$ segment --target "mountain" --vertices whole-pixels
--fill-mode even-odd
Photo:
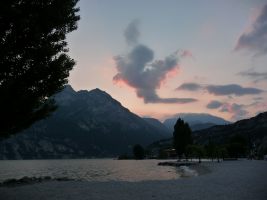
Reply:
[[[191,124],[190,127],[192,131],[200,130],[209,128],[218,124],[212,123],[206,122],[208,123],[203,123]]]
[[[162,139],[171,136],[167,130],[159,129],[155,126],[131,112],[114,99],[107,93],[99,89],[95,89],[90,91],[84,90],[76,92],[68,85],[63,91],[54,96],[59,108],[48,118],[38,122],[28,129],[0,143],[0,159],[16,159],[57,158],[99,157],[107,157],[116,156],[123,153],[128,153],[132,151],[132,145],[137,144],[146,145],[156,140]]]
[[[213,126],[209,128],[201,130],[193,131],[192,135],[194,143],[203,145],[207,144],[211,141],[216,144],[224,144],[230,141],[233,136],[240,135],[244,137],[249,143],[254,148],[255,148],[258,155],[265,155],[267,152],[267,111],[256,116],[251,118],[238,121],[232,124],[220,125]],[[172,138],[168,138],[170,139],[165,139],[157,141],[149,145],[148,149],[152,152],[157,152],[161,149],[172,148]]]
[[[259,114],[256,116],[249,119],[246,119],[238,121],[232,124],[224,125],[219,125],[206,129],[193,132],[196,143],[205,144],[210,140],[211,140],[215,143],[221,144],[226,142],[232,137],[236,135],[241,135],[247,139],[250,143],[255,145],[257,146],[261,145],[263,141],[267,139],[267,112],[266,112]]]
[[[187,122],[191,128],[193,130],[191,131],[199,130],[211,127],[215,125],[220,125],[229,124],[230,122],[225,120],[222,118],[205,113],[180,113],[178,114],[177,114],[171,118],[165,120],[163,123],[168,129],[173,130],[173,128],[178,118],[180,118]]]
[[[145,121],[157,129],[164,133],[165,132],[170,134],[168,135],[172,135],[172,132],[162,123],[158,120],[154,118],[143,118]]]

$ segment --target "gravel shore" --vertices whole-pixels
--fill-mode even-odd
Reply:
[[[267,161],[254,161],[242,160],[240,161],[226,161],[219,163],[213,162],[203,163],[194,170],[201,172],[199,176],[187,178],[181,178],[176,180],[160,181],[127,182],[119,181],[100,182],[80,181],[67,181],[65,182],[51,181],[34,184],[9,187],[0,187],[0,200],[11,200],[16,199],[23,200],[36,199],[41,200],[45,199],[54,200],[68,199],[69,200],[105,200],[122,200],[141,199],[148,200],[152,199],[165,200],[213,200],[267,200]]]

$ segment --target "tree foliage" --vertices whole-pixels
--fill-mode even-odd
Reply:
[[[194,157],[199,159],[199,163],[201,162],[201,158],[205,156],[205,150],[203,146],[199,145],[187,145],[186,150],[187,155],[191,157],[191,158]]]
[[[239,157],[245,157],[247,154],[248,146],[248,142],[246,138],[243,135],[237,134],[230,138],[229,144],[228,142],[227,146],[227,150],[229,154],[230,157],[238,158]]]
[[[1,120],[0,133],[0,137],[7,136],[15,133],[29,126],[34,122],[47,116],[56,108],[54,102],[50,97],[54,94],[62,89],[67,82],[67,78],[75,63],[66,53],[68,52],[66,38],[66,34],[76,29],[79,18],[77,14],[79,10],[76,6],[78,0],[4,0],[0,2],[0,92],[1,96],[0,101]]]
[[[141,145],[137,144],[135,146],[134,144],[133,150],[133,154],[136,160],[137,159],[144,159],[145,155],[145,151],[143,147]]]
[[[210,138],[209,139],[208,143],[205,147],[206,153],[208,157],[212,159],[212,162],[215,157],[216,157],[218,148],[217,147],[215,143],[214,144]]]
[[[188,124],[181,119],[179,118],[176,123],[174,127],[173,138],[173,145],[176,150],[177,153],[179,157],[186,153],[186,146],[193,143],[192,142],[191,130]]]

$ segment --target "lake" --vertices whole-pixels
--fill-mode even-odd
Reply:
[[[131,181],[129,182],[152,180],[168,180],[180,178],[181,174],[178,168],[167,166],[160,166],[156,165],[162,160],[124,160],[102,159],[65,159],[60,160],[0,160],[0,182],[9,179],[19,179],[25,176],[30,177],[35,177],[48,176],[52,178],[67,178],[76,180],[95,181]]]

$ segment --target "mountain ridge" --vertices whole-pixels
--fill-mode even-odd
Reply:
[[[57,110],[48,118],[38,122],[28,129],[9,139],[5,140],[1,143],[0,154],[0,159],[16,159],[57,158],[95,157],[113,157],[125,153],[131,153],[133,144],[147,145],[155,140],[163,138],[170,137],[170,133],[161,131],[156,128],[137,115],[131,112],[126,108],[121,105],[121,103],[114,99],[107,93],[97,88],[91,91],[83,90],[75,92],[71,86],[67,86],[63,91],[55,95],[55,99],[59,106]]]
[[[211,127],[215,125],[225,124],[229,124],[230,122],[225,120],[225,119],[219,117],[206,113],[178,113],[174,115],[173,116],[173,117],[166,119],[163,123],[168,129],[173,130],[173,128],[178,118],[180,118],[187,122],[193,131]]]
[[[265,155],[267,152],[267,112],[263,112],[253,117],[247,119],[243,119],[231,124],[221,125],[216,125],[209,128],[200,130],[194,131],[192,133],[193,140],[195,144],[206,145],[210,142],[218,145],[227,144],[231,138],[238,135],[244,137],[248,142],[249,148],[259,153],[257,155]],[[153,143],[149,145],[150,150],[155,152],[165,148],[172,148],[172,138],[160,140]]]
[[[267,136],[267,112],[263,112],[253,117],[247,119],[243,119],[231,124],[225,125],[217,125],[206,129],[200,130],[194,132],[196,142],[204,144],[206,142],[208,137],[211,140],[216,143],[221,143],[227,141],[229,138],[239,134],[244,136],[251,142],[256,144],[260,144],[262,139]]]

